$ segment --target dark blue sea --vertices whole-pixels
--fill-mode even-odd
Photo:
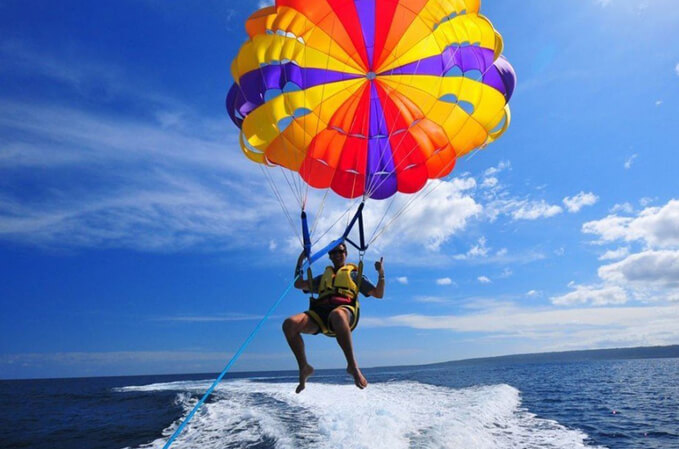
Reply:
[[[620,448],[679,448],[679,358],[657,359],[551,362],[476,361],[415,367],[381,368],[363,370],[371,385],[365,390],[358,390],[343,371],[318,371],[300,395],[295,394],[296,376],[290,372],[234,374],[223,381],[172,448],[334,448],[490,448]],[[85,449],[161,448],[217,375],[195,375],[0,381],[0,448]]]

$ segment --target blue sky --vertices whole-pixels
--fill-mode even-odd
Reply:
[[[299,249],[296,233],[275,201],[259,168],[245,159],[238,146],[236,129],[225,114],[224,98],[231,83],[229,65],[245,38],[244,20],[261,5],[258,1],[182,3],[149,1],[99,3],[72,1],[36,5],[13,1],[0,2],[0,307],[0,378],[45,377],[220,371],[269,307],[288,286]],[[488,148],[458,162],[455,171],[383,233],[367,253],[366,260],[385,259],[387,290],[385,300],[363,300],[361,323],[354,335],[358,362],[363,366],[415,364],[512,353],[679,343],[679,168],[677,113],[679,109],[679,11],[671,1],[592,0],[570,1],[484,1],[481,9],[505,38],[505,54],[517,71],[519,82],[511,102],[513,121],[508,133]],[[235,370],[294,369],[296,365],[279,328],[283,317],[305,310],[306,297],[295,291],[287,297],[237,364]],[[345,363],[334,341],[321,336],[306,339],[311,364],[332,369]],[[346,206],[331,198],[318,228],[328,227]],[[371,202],[368,224],[374,225],[384,205]]]

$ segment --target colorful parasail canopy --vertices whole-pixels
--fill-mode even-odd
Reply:
[[[489,20],[479,14],[480,0],[277,0],[275,5],[258,11],[245,22],[249,38],[241,48],[231,67],[234,83],[225,100],[230,119],[240,128],[241,147],[248,158],[261,164],[281,166],[296,172],[312,187],[329,188],[343,197],[388,198],[397,192],[412,193],[419,191],[429,179],[444,177],[451,172],[457,158],[496,139],[507,129],[510,120],[509,103],[516,81],[514,70],[502,55],[503,41]]]

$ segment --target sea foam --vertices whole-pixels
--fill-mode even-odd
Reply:
[[[175,443],[177,448],[243,448],[247,447],[291,449],[306,448],[369,449],[432,448],[498,449],[509,448],[569,449],[590,447],[585,444],[586,435],[580,431],[567,428],[555,421],[540,418],[522,408],[519,390],[505,384],[456,389],[408,381],[373,383],[364,391],[350,385],[312,383],[299,395],[294,393],[295,383],[268,383],[234,380],[221,383],[211,398],[194,417]],[[183,417],[164,430],[163,437],[140,447],[145,448],[161,448],[211,383],[185,381],[122,388],[118,391],[178,391],[177,401],[185,410]]]

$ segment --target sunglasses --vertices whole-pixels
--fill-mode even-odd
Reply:
[[[329,251],[328,255],[329,254],[331,256],[339,254],[346,254],[346,250],[342,250],[336,249],[335,250]]]

